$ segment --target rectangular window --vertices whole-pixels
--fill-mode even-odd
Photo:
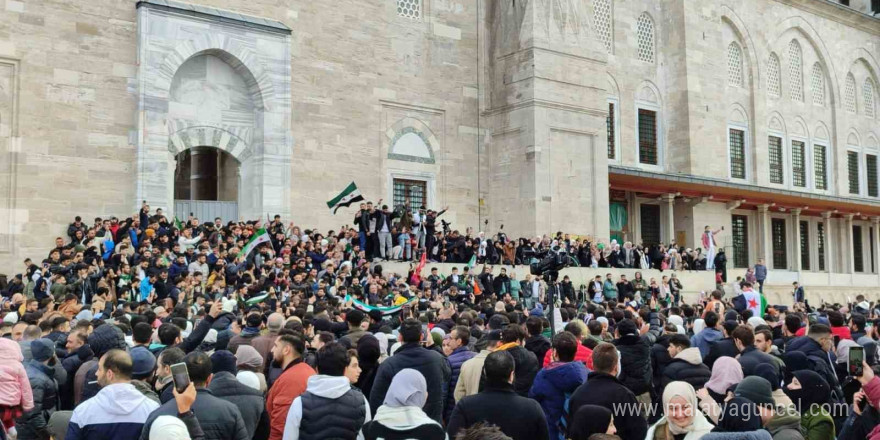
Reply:
[[[878,197],[878,180],[877,157],[876,155],[866,155],[866,164],[867,186],[868,196],[873,197]]]
[[[608,103],[609,107],[608,111],[608,115],[606,118],[607,137],[608,147],[608,159],[612,160],[616,159],[615,131],[615,103]]]
[[[853,261],[854,272],[864,272],[863,244],[862,241],[862,230],[861,226],[853,225],[852,229]]]
[[[732,220],[731,231],[733,240],[734,262],[734,267],[739,268],[749,267],[748,231],[748,220],[746,216],[742,215],[733,215]]]
[[[859,160],[858,153],[853,151],[847,151],[848,189],[850,194],[860,194],[859,169]]]
[[[644,109],[638,109],[639,162],[643,164],[658,165],[658,146],[656,116],[656,112]]]
[[[825,271],[825,244],[824,223],[817,223],[818,265],[820,271]]]
[[[773,268],[784,270],[788,269],[787,260],[786,220],[784,219],[773,218],[771,221],[772,245],[773,259]]]
[[[799,234],[799,241],[801,257],[801,266],[802,270],[810,270],[810,257],[809,234],[809,221],[800,221]]]
[[[746,175],[745,144],[744,131],[735,129],[729,129],[730,168],[732,178],[739,179],[745,179]]]
[[[642,241],[646,246],[649,245],[659,244],[661,240],[660,221],[660,209],[659,205],[652,205],[642,204],[640,207],[640,218]]]
[[[416,210],[421,206],[427,206],[427,181],[399,179],[393,179],[393,209],[406,203],[411,210]]]
[[[783,154],[782,147],[782,141],[781,137],[771,136],[768,139],[769,158],[770,178],[770,183],[783,184],[784,182]]]
[[[792,173],[793,185],[796,187],[806,187],[806,173],[805,146],[804,142],[798,141],[792,141]]]
[[[815,188],[818,190],[828,190],[827,181],[826,149],[824,145],[814,145],[814,158]]]

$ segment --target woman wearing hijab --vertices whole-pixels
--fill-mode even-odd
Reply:
[[[439,423],[428,417],[422,409],[427,400],[427,385],[424,376],[419,372],[413,369],[403,369],[394,376],[387,392],[383,405],[379,407],[373,419],[362,427],[362,433],[365,440],[375,440],[379,439],[392,440],[418,439],[423,440],[447,440],[447,436],[443,428]]]
[[[617,433],[615,428],[611,411],[602,406],[594,405],[583,405],[577,411],[573,418],[570,430],[567,438],[571,440],[588,440],[593,434],[607,434],[611,435]]]
[[[723,411],[715,428],[712,429],[712,432],[704,436],[701,440],[771,440],[772,438],[768,431],[763,429],[761,416],[756,405],[751,401],[743,397],[734,397],[724,405]]]
[[[801,424],[807,440],[834,440],[836,436],[834,422],[826,407],[830,400],[831,394],[830,386],[822,376],[812,370],[802,370],[793,372],[794,379],[787,386],[786,392],[794,403],[801,415]]]
[[[741,365],[736,359],[726,356],[718,358],[713,365],[711,378],[706,384],[706,388],[708,393],[715,402],[719,404],[723,404],[727,396],[729,389],[742,381],[744,376]]]
[[[664,416],[653,426],[649,430],[645,440],[698,440],[711,431],[713,427],[708,421],[700,410],[697,401],[696,392],[690,384],[680,381],[675,381],[667,385],[663,392],[662,399],[664,410]]]

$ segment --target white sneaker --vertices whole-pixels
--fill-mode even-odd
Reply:
[[[7,438],[10,440],[16,440],[17,436],[17,431],[15,427],[13,425],[7,432]]]

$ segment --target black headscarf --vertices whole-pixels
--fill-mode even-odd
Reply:
[[[808,411],[813,404],[823,404],[829,401],[831,392],[830,387],[826,380],[819,374],[811,370],[801,370],[793,372],[793,376],[799,381],[801,388],[797,390],[791,390],[786,387],[785,392],[791,399],[801,413]]]
[[[762,420],[755,403],[748,399],[743,397],[736,397],[725,403],[717,425],[711,432],[748,432],[758,430],[762,428]]]
[[[587,440],[592,434],[602,434],[606,433],[612,420],[612,415],[611,411],[604,407],[596,405],[583,405],[576,413],[573,418],[572,425],[569,434],[570,440]]]

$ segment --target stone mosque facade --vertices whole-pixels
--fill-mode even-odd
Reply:
[[[17,268],[25,257],[41,258],[76,214],[90,224],[95,217],[131,216],[143,201],[172,215],[251,220],[279,213],[286,220],[330,230],[353,222],[353,207],[333,216],[324,204],[353,181],[369,201],[443,209],[453,228],[531,236],[562,231],[602,239],[699,247],[704,225],[716,230],[732,267],[744,268],[763,257],[778,283],[800,280],[810,286],[875,286],[880,284],[880,41],[880,0],[344,0],[333,1],[277,0],[0,0],[0,266]]]

